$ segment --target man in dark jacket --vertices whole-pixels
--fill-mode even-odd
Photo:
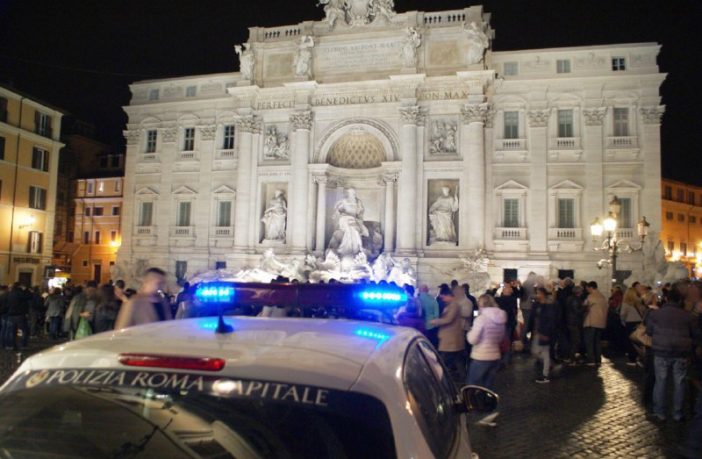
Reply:
[[[7,333],[6,330],[9,325],[9,321],[7,313],[7,309],[6,296],[9,292],[8,286],[0,286],[0,348],[7,349],[6,338]],[[11,344],[9,347],[11,348]]]
[[[1,309],[5,309],[6,319],[5,335],[3,340],[5,348],[10,348],[17,350],[16,334],[18,329],[22,331],[22,347],[27,347],[29,335],[29,325],[27,319],[27,315],[29,312],[29,295],[19,283],[14,283],[12,288],[3,298],[3,306]]]
[[[555,355],[562,360],[568,360],[570,356],[570,350],[568,330],[566,320],[566,312],[568,299],[571,297],[574,286],[573,280],[569,278],[563,278],[560,282],[556,297],[557,316],[555,341],[551,346],[555,345]]]
[[[544,287],[537,287],[535,290],[535,298],[527,326],[526,331],[532,333],[532,354],[539,359],[543,360],[543,376],[535,380],[538,383],[549,383],[550,369],[551,365],[550,346],[552,340],[556,329],[557,313],[556,307]]]
[[[693,348],[693,344],[699,333],[692,315],[681,307],[684,287],[682,284],[674,284],[668,294],[668,301],[658,310],[651,312],[646,322],[647,334],[652,337],[652,347],[654,358],[655,382],[653,398],[654,404],[654,415],[661,421],[666,419],[666,386],[669,372],[672,368],[675,392],[673,417],[677,421],[681,421],[683,417],[683,405],[685,394],[688,360]]]
[[[565,321],[568,333],[570,349],[569,362],[570,365],[575,365],[580,354],[582,339],[582,329],[584,309],[582,297],[583,291],[582,287],[578,286],[572,289],[570,296],[566,299],[565,316]]]

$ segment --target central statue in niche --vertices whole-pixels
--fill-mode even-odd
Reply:
[[[363,203],[357,196],[355,188],[347,188],[344,193],[344,197],[335,204],[333,217],[334,229],[329,245],[329,249],[342,259],[345,257],[354,258],[362,254],[369,259],[378,256],[382,247],[382,236],[379,226],[373,222],[364,223],[364,215],[365,209]]]

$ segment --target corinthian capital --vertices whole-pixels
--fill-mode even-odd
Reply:
[[[607,107],[599,107],[595,108],[589,108],[583,109],[583,114],[586,126],[600,126],[603,124],[604,118],[607,112]]]
[[[485,102],[481,104],[465,104],[461,109],[461,114],[463,124],[480,123],[485,123],[487,117],[491,110],[491,106]]]
[[[550,109],[545,109],[543,110],[529,110],[527,113],[529,125],[531,127],[547,127],[548,121],[550,114]]]
[[[126,130],[122,132],[128,146],[129,145],[134,145],[138,144],[140,138],[141,132],[142,131]]]
[[[644,124],[661,124],[661,119],[665,111],[665,106],[653,106],[651,107],[642,107],[640,110]]]
[[[415,106],[406,106],[399,109],[400,114],[403,124],[412,124],[417,125],[421,120],[426,118],[419,106],[413,105]]]
[[[217,126],[215,125],[208,125],[204,126],[200,126],[199,128],[201,137],[201,140],[206,141],[210,141],[215,139],[216,129],[217,131]]]
[[[304,111],[299,111],[294,113],[290,115],[290,122],[292,126],[293,130],[311,130],[313,122],[313,112],[308,110]]]
[[[261,118],[251,115],[245,116],[235,120],[236,129],[242,132],[253,133],[259,133],[261,129]]]

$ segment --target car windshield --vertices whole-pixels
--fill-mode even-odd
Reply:
[[[123,384],[111,385],[91,385],[88,376],[83,379],[84,384],[70,384],[71,376],[64,372],[49,383],[55,375],[36,372],[18,383],[21,389],[6,391],[0,398],[0,459],[59,458],[238,458],[376,458],[395,457],[394,441],[387,411],[380,401],[362,394],[278,383],[217,379],[197,381],[191,384],[175,373],[120,372],[106,377]]]

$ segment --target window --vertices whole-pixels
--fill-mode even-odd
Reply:
[[[110,238],[111,242],[115,242],[117,239],[117,231],[114,230],[110,232]]]
[[[84,212],[85,216],[91,216],[92,210],[92,208],[88,206],[86,206]]]
[[[664,199],[671,200],[672,200],[672,188],[669,186],[665,186],[664,189]]]
[[[90,240],[90,232],[86,231],[83,234],[83,244],[89,244]]]
[[[189,86],[187,87],[186,88],[186,97],[195,97],[196,95],[197,87],[195,86]]]
[[[688,192],[688,204],[693,205],[695,205],[695,193],[693,192]]]
[[[156,151],[157,137],[157,130],[149,130],[147,131],[145,152],[148,153],[153,153]]]
[[[86,193],[89,194],[93,194],[94,192],[94,186],[93,182],[87,182],[86,187]]]
[[[227,227],[231,226],[231,211],[232,205],[231,201],[219,201],[218,205],[217,222],[217,227]]]
[[[504,200],[503,227],[510,228],[517,228],[520,226],[519,219],[519,199],[509,198]]]
[[[571,198],[558,198],[558,222],[559,228],[576,228],[575,219],[575,199]]]
[[[566,110],[558,110],[557,114],[558,120],[558,138],[568,138],[574,136],[573,121],[573,110],[570,109]]]
[[[32,154],[32,168],[38,170],[46,172],[49,170],[49,152],[43,149],[37,147],[33,147]]]
[[[103,216],[104,212],[104,208],[102,207],[94,207],[93,212],[93,216]]]
[[[4,156],[6,140],[5,137],[0,137],[0,160],[4,160]]]
[[[632,198],[619,198],[621,205],[621,209],[618,218],[619,221],[618,224],[620,228],[632,228]]]
[[[114,168],[118,168],[120,164],[120,155],[112,155],[110,158],[110,167]]]
[[[94,243],[98,245],[101,243],[101,235],[100,231],[95,231],[95,236]]]
[[[145,226],[147,227],[152,225],[153,207],[153,202],[142,202],[140,207],[139,220],[139,226]]]
[[[621,137],[625,137],[629,136],[629,108],[613,108],[614,136]]]
[[[191,202],[187,201],[178,202],[177,221],[176,225],[182,227],[186,227],[190,226],[191,222]]]
[[[571,73],[571,63],[569,59],[561,59],[556,61],[557,71],[557,73],[561,74],[566,73]]]
[[[505,76],[513,76],[518,75],[518,63],[516,62],[507,62],[503,64],[503,66],[504,71],[503,72]]]
[[[158,100],[160,95],[159,90],[160,89],[151,89],[149,92],[148,96],[148,100],[153,101]]]
[[[686,256],[687,254],[687,243],[685,242],[681,242],[680,247],[680,249],[682,256]]]
[[[678,222],[685,222],[685,215],[683,214],[678,214]]]
[[[233,149],[235,144],[235,125],[225,125],[224,128],[223,144],[222,149]]]
[[[668,252],[671,253],[675,250],[675,245],[674,241],[668,241],[667,248],[668,246]]]
[[[120,179],[116,179],[114,183],[114,192],[119,193],[121,189],[121,181]]]
[[[184,280],[187,272],[187,261],[176,261],[175,266],[175,274],[178,281]]]
[[[666,212],[666,219],[669,220],[673,220],[674,217],[673,212]]]
[[[88,265],[88,261],[87,260],[83,260],[82,262],[82,266],[85,267],[89,266]]]
[[[98,192],[104,192],[104,181],[98,181]]]
[[[43,238],[43,234],[39,232],[35,231],[30,231],[28,234],[28,253],[38,254],[42,252]]]
[[[684,196],[685,194],[683,189],[677,189],[676,192],[677,201],[682,202],[684,202]]]
[[[226,261],[216,261],[215,265],[215,269],[218,270],[225,269],[227,268],[227,264]]]
[[[195,132],[195,128],[184,128],[183,145],[183,151],[193,151],[194,149]]]
[[[118,206],[113,206],[112,209],[112,216],[119,216],[120,214],[120,207]]]
[[[519,112],[515,111],[508,111],[504,113],[504,139],[519,139]]]
[[[689,216],[689,223],[691,224],[695,224],[697,223],[697,219],[696,216]]]
[[[72,243],[74,242],[74,232],[72,231],[68,231],[66,236],[67,242]]]
[[[49,115],[36,111],[35,114],[35,133],[47,137],[51,137],[52,133],[51,124],[51,118]]]
[[[615,71],[625,71],[626,69],[626,59],[623,57],[613,57],[612,60],[612,70]]]
[[[44,210],[46,209],[46,201],[47,191],[44,189],[39,187],[29,186],[29,207],[33,209]]]

